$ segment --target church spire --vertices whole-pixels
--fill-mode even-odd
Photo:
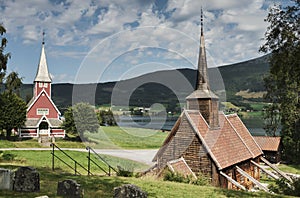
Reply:
[[[203,30],[203,12],[201,7],[201,19],[200,23],[201,27],[200,41],[200,45],[198,63],[198,67],[197,82],[196,89],[199,90],[208,90],[210,89],[209,84],[207,69],[206,51],[205,48],[205,42]]]
[[[45,51],[44,46],[45,42],[44,40],[45,32],[43,32],[42,45],[41,53],[39,63],[37,73],[34,82],[50,82],[52,81],[50,75],[48,71],[48,67],[47,64]]]

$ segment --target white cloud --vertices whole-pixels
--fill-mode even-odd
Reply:
[[[49,53],[55,57],[64,56],[72,58],[82,58],[86,53],[100,42],[103,41],[96,58],[98,63],[107,63],[126,52],[138,48],[149,47],[160,48],[174,52],[165,54],[154,53],[148,56],[156,56],[158,61],[163,59],[171,61],[171,59],[178,60],[183,56],[196,65],[198,50],[200,29],[199,25],[201,5],[203,7],[205,19],[204,24],[205,36],[210,65],[233,63],[257,57],[262,38],[267,25],[263,20],[268,15],[264,4],[270,4],[270,0],[233,0],[229,1],[217,0],[169,0],[164,10],[157,10],[153,0],[149,1],[111,0],[89,0],[85,1],[79,0],[70,0],[54,4],[51,0],[4,1],[0,0],[2,7],[0,7],[1,15],[0,19],[4,24],[9,34],[16,38],[21,38],[22,43],[29,44],[36,43],[41,40],[41,33],[45,28],[47,45],[51,45],[56,51]],[[127,60],[133,64],[138,61],[132,58]],[[156,4],[162,3],[157,0]],[[152,50],[147,50],[148,54]]]

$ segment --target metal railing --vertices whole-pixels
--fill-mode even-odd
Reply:
[[[92,162],[94,164],[100,169],[104,172],[109,176],[111,176],[111,172],[112,170],[116,173],[118,173],[118,171],[114,168],[102,157],[92,148],[88,146],[88,147],[85,148],[88,150],[88,157],[87,155],[88,161],[88,174],[90,174],[90,162]],[[103,163],[108,167],[108,171],[101,167],[92,159],[91,158],[91,150],[97,158],[97,159]]]
[[[90,171],[90,169],[87,169],[77,161],[74,159],[64,151],[56,145],[53,143],[51,144],[52,148],[52,153],[51,151],[52,157],[52,171],[54,171],[55,167],[55,158],[56,158],[62,162],[71,169],[75,172],[75,175],[80,175],[82,174],[78,171],[77,166],[81,167],[84,170],[89,174],[87,175],[93,175]],[[68,163],[66,162],[57,155],[55,153],[55,148],[62,153],[72,161],[74,162],[74,167]]]

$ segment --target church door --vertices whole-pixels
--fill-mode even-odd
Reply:
[[[49,124],[47,122],[43,121],[42,121],[39,126],[39,135],[48,135],[49,133]]]

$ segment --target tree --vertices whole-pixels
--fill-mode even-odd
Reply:
[[[7,44],[7,40],[4,36],[4,35],[6,32],[6,30],[2,24],[0,24],[0,34],[1,38],[0,51],[0,86],[3,82],[3,80],[5,76],[6,72],[8,59],[10,58],[10,53],[5,53],[5,48]]]
[[[5,129],[6,131],[6,136],[8,140],[10,138],[12,129],[16,128],[20,128],[25,123],[26,119],[26,105],[24,101],[14,93],[6,91],[0,95],[0,124],[0,129]]]
[[[19,97],[20,95],[20,88],[22,84],[22,78],[20,78],[17,72],[11,72],[6,78],[5,88],[7,91],[16,93]]]
[[[299,126],[300,110],[299,98],[300,88],[300,41],[300,0],[291,0],[292,5],[284,7],[277,5],[271,8],[266,19],[266,21],[270,23],[265,34],[265,38],[266,42],[261,46],[260,51],[267,53],[271,52],[270,63],[270,73],[265,79],[265,83],[267,91],[265,99],[272,104],[266,112],[267,122],[271,125],[267,126],[271,131],[279,127],[276,119],[280,118],[280,124],[282,127],[281,133],[284,149],[284,157],[289,161],[295,163],[300,163],[300,130]],[[273,120],[274,122],[269,122]]]
[[[111,110],[101,110],[97,112],[97,117],[99,121],[100,125],[104,126],[107,125],[112,126],[116,126],[117,124],[114,118],[113,113]]]
[[[7,138],[10,138],[12,129],[21,127],[26,121],[26,105],[24,101],[13,92],[16,92],[17,94],[22,83],[22,79],[18,77],[18,73],[15,72],[11,72],[6,78],[6,82],[5,91],[0,94],[0,128],[1,130],[5,129]],[[10,53],[5,53],[5,48],[7,44],[7,40],[4,36],[6,30],[1,23],[0,26],[1,43],[0,48],[0,85],[2,85],[5,78],[7,67],[8,60],[10,57]]]
[[[68,133],[79,134],[83,139],[84,132],[97,132],[99,127],[99,123],[94,109],[90,104],[86,103],[78,103],[73,106],[68,108],[65,112],[64,114],[65,120],[63,123],[63,127],[67,132]]]

